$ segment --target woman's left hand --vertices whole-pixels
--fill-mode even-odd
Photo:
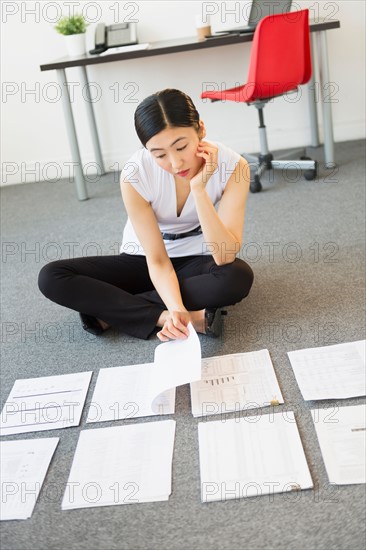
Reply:
[[[204,189],[210,177],[215,173],[218,168],[218,148],[210,143],[204,141],[200,141],[197,149],[196,156],[200,157],[204,161],[200,170],[190,181],[191,190],[198,189]]]
[[[187,326],[191,320],[189,311],[173,311],[168,313],[167,317],[161,330],[157,333],[157,337],[163,342],[176,339],[186,339],[189,335],[189,330]]]

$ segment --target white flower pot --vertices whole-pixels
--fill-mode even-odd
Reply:
[[[86,49],[85,33],[79,33],[81,34],[65,35],[64,37],[68,54],[71,57],[78,57],[86,54]]]

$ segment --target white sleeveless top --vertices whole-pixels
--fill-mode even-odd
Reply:
[[[144,199],[150,203],[155,213],[161,233],[187,233],[200,225],[192,193],[189,194],[180,215],[177,217],[176,198],[176,189],[174,176],[161,168],[147,149],[143,148],[135,153],[124,166],[121,175],[121,181],[128,181]],[[220,143],[206,140],[218,147],[218,169],[210,178],[206,186],[207,192],[216,209],[223,194],[226,184],[240,159],[240,155],[231,149]],[[176,257],[207,254],[212,254],[210,247],[205,245],[203,234],[199,234],[175,240],[163,240],[169,257]],[[146,255],[133,228],[131,221],[128,219],[124,229],[120,252],[129,254]]]

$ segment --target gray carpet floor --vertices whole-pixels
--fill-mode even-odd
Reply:
[[[31,520],[2,522],[1,546],[5,549],[169,549],[319,549],[363,549],[365,545],[365,485],[330,486],[312,422],[310,407],[326,405],[333,407],[365,403],[364,398],[313,403],[303,401],[286,353],[291,350],[365,339],[365,142],[356,141],[336,144],[337,170],[328,171],[321,167],[318,181],[308,182],[294,174],[263,177],[264,192],[248,196],[244,243],[239,255],[253,267],[255,278],[251,293],[242,303],[230,308],[222,337],[216,340],[200,336],[203,357],[268,348],[285,401],[277,410],[294,409],[315,489],[303,491],[298,495],[282,494],[201,505],[197,429],[198,420],[191,416],[189,386],[178,387],[175,419],[177,423],[172,477],[172,494],[168,502],[65,511],[61,511],[61,502],[80,431],[110,425],[124,425],[124,420],[85,426],[86,407],[79,427],[4,438],[11,439],[58,436],[60,440]],[[117,175],[109,174],[88,186],[91,199],[84,202],[77,201],[72,181],[44,182],[1,188],[3,254],[1,263],[2,335],[1,399],[3,404],[16,379],[92,370],[94,374],[87,398],[90,403],[99,368],[151,362],[158,339],[137,340],[113,329],[97,338],[82,331],[77,313],[48,301],[37,289],[37,275],[42,265],[54,259],[88,255],[117,253],[126,216],[120,195]],[[322,160],[320,148],[310,153]],[[125,422],[148,422],[155,419],[146,418]]]

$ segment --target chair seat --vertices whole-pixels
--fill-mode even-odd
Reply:
[[[254,87],[254,83],[247,83],[240,86],[232,88],[226,90],[202,92],[201,97],[203,99],[209,99],[212,101],[231,101],[252,104],[256,102],[261,102],[265,103],[274,98],[282,96],[286,93],[296,92],[298,90],[298,86],[284,85],[279,93],[270,93],[266,95],[270,90],[275,91],[276,87],[274,83],[260,87],[257,83]]]
[[[224,101],[226,100],[238,102],[247,102],[249,97],[247,83],[238,87],[231,88],[226,90],[216,91],[206,91],[201,94],[201,98],[205,99],[206,98],[215,101]]]

